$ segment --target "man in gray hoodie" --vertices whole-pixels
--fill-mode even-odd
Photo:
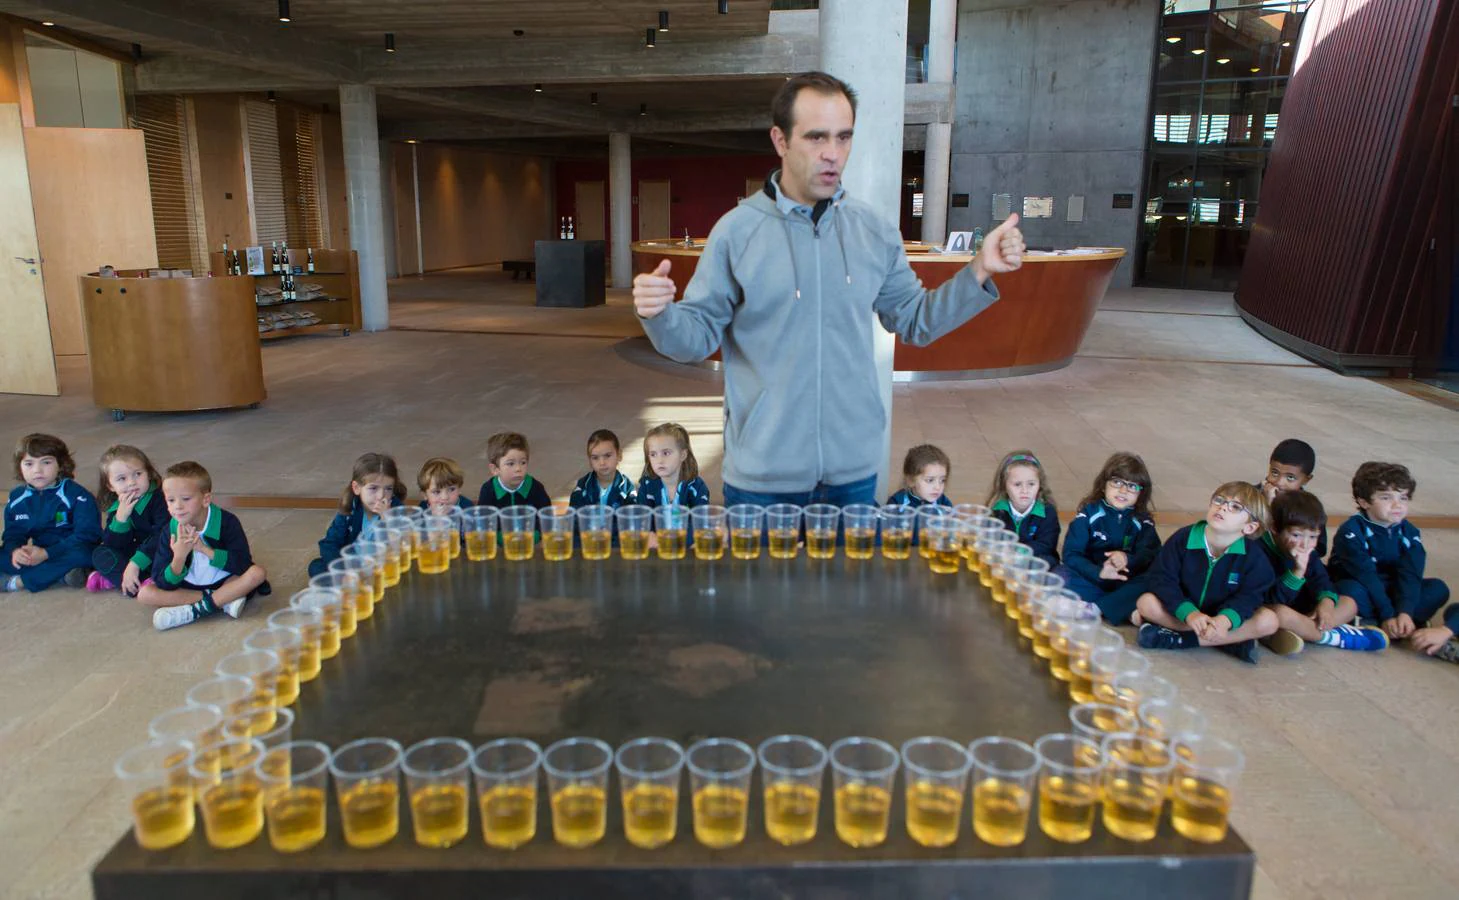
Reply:
[[[1025,247],[1015,214],[990,233],[976,258],[943,286],[928,292],[908,264],[900,232],[865,203],[845,195],[839,180],[851,151],[856,96],[844,81],[813,71],[789,79],[774,99],[770,136],[783,165],[757,193],[723,216],[713,229],[681,302],[675,303],[668,259],[633,280],[633,297],[646,334],[660,353],[679,362],[697,362],[722,348],[726,397],[723,477],[726,503],[873,503],[877,475],[884,463],[881,441],[889,412],[881,401],[874,355],[872,314],[905,342],[923,346],[955,329],[999,298],[990,276],[1020,268]]]

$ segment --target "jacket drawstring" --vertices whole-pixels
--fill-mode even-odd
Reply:
[[[780,217],[786,237],[787,247],[792,265],[793,284],[795,289],[794,294],[796,300],[801,299],[801,292],[799,287],[798,266],[794,252],[793,237],[792,233],[790,229],[787,217],[782,215]]]
[[[838,224],[836,229],[839,247],[843,263],[843,270],[845,273],[845,280],[848,285],[852,283],[852,279],[850,274],[848,258],[846,252],[844,242],[844,237],[841,229]],[[837,201],[833,206],[839,208],[841,202]]]

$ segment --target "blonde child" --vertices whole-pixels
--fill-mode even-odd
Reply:
[[[995,473],[987,504],[992,514],[1018,535],[1019,541],[1032,549],[1035,556],[1054,566],[1059,564],[1058,547],[1060,528],[1057,511],[1041,464],[1031,450],[1016,450],[1004,457]]]
[[[397,464],[391,456],[374,452],[364,454],[356,460],[350,481],[342,493],[336,514],[324,538],[319,541],[320,556],[309,564],[308,571],[311,577],[326,572],[330,563],[339,558],[343,549],[358,539],[367,528],[387,509],[401,505],[406,493],[404,484],[399,480]]]
[[[437,457],[426,460],[418,474],[417,483],[423,497],[418,506],[432,515],[446,515],[451,508],[467,509],[471,507],[470,499],[462,496],[461,490],[465,482],[465,471],[458,462],[450,458]]]
[[[645,465],[637,490],[637,503],[651,507],[670,505],[693,507],[704,506],[710,503],[709,489],[699,474],[698,464],[692,450],[688,431],[676,423],[664,423],[649,430],[645,437],[643,447]]]
[[[120,589],[126,596],[137,597],[143,579],[150,576],[152,559],[160,536],[165,534],[170,519],[165,500],[160,497],[161,477],[144,452],[130,445],[115,445],[107,449],[99,461],[100,475],[97,505],[104,510],[102,539],[92,556],[93,571],[86,581],[87,591],[98,592]]]
[[[502,508],[526,505],[540,510],[553,504],[541,483],[528,473],[530,450],[526,437],[517,433],[505,432],[491,435],[487,444],[490,478],[480,488],[478,505]]]
[[[101,538],[100,519],[95,498],[74,480],[75,462],[63,440],[48,434],[33,433],[19,439],[13,457],[15,479],[21,483],[10,492],[4,513],[3,550],[0,554],[0,590],[11,592],[25,589],[36,593],[58,583],[77,588],[85,586],[93,552]]]
[[[1062,565],[1055,571],[1065,578],[1066,586],[1082,598],[1099,606],[1106,620],[1115,624],[1132,623],[1138,597],[1146,591],[1142,578],[1160,550],[1160,541],[1153,520],[1153,484],[1148,470],[1140,456],[1120,451],[1108,458],[1080,505],[1065,535]]]
[[[578,481],[570,497],[569,504],[572,509],[598,505],[614,509],[636,502],[633,482],[617,468],[622,460],[621,447],[618,436],[612,430],[600,429],[593,432],[587,440],[587,456],[591,470]]]
[[[950,475],[950,460],[946,453],[934,445],[926,444],[913,447],[905,455],[903,467],[903,487],[891,496],[886,503],[893,505],[905,505],[917,508],[930,504],[952,507],[952,503],[945,494],[946,483]]]

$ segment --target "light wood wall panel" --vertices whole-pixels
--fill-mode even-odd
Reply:
[[[0,355],[0,392],[57,395],[58,391],[44,286],[40,270],[22,260],[38,258],[40,253],[32,210],[32,198],[19,104],[0,102],[0,211],[0,318],[4,325],[5,350]]]
[[[235,95],[194,95],[192,99],[202,187],[202,204],[206,223],[207,245],[210,252],[221,247],[225,237],[233,249],[252,243],[243,155],[239,98]]]
[[[463,148],[418,144],[424,270],[429,271],[464,266],[495,263],[512,258],[532,258],[535,238],[548,231],[551,164],[539,157],[484,153]],[[397,219],[413,226],[414,209],[397,192]],[[404,273],[406,255],[400,257]],[[407,160],[407,173],[409,153],[400,153]]]
[[[35,224],[41,250],[52,341],[55,355],[85,355],[86,347],[79,292],[79,277],[105,264],[132,270],[157,266],[157,246],[151,222],[151,202],[143,135],[138,129],[25,128],[25,143],[35,215]]]
[[[320,116],[323,165],[322,175],[323,189],[323,200],[327,214],[329,232],[327,236],[328,246],[333,250],[351,250],[349,230],[347,183],[343,150],[341,120],[338,113],[325,113]]]

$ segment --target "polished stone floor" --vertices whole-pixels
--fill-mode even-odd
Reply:
[[[394,332],[287,339],[263,349],[270,398],[258,411],[134,416],[119,424],[91,404],[85,358],[63,360],[61,398],[0,397],[2,432],[54,431],[69,441],[90,484],[98,455],[111,442],[137,443],[160,465],[195,457],[211,468],[219,495],[269,504],[240,511],[258,559],[269,568],[277,592],[236,621],[215,620],[160,635],[128,600],[62,591],[0,598],[0,893],[7,897],[87,898],[89,867],[127,826],[125,803],[111,776],[111,760],[143,736],[148,718],[180,702],[186,689],[299,586],[330,513],[297,505],[341,491],[355,455],[372,448],[395,453],[409,481],[427,455],[452,455],[465,465],[472,488],[485,477],[485,438],[501,429],[523,430],[533,442],[531,470],[560,498],[586,469],[582,442],[593,428],[612,427],[625,439],[625,472],[638,474],[642,432],[658,421],[685,423],[713,492],[719,494],[721,404],[716,383],[637,367],[615,352],[619,340],[637,333],[626,296],[612,291],[607,307],[586,311],[532,309],[531,285],[488,271],[465,271],[392,282]],[[1281,437],[1302,436],[1318,448],[1320,468],[1313,487],[1336,519],[1346,515],[1349,473],[1364,459],[1392,459],[1408,463],[1420,481],[1413,514],[1425,523],[1432,573],[1459,582],[1459,531],[1451,530],[1459,511],[1459,412],[1383,384],[1338,376],[1266,343],[1236,318],[1229,295],[1139,290],[1111,293],[1075,363],[1059,372],[1011,380],[897,385],[894,396],[894,453],[923,440],[941,444],[953,458],[951,497],[980,500],[999,455],[1021,445],[1040,453],[1062,506],[1073,505],[1107,454],[1120,448],[1141,452],[1152,469],[1163,529],[1188,521],[1220,481],[1259,477],[1269,449]],[[1255,668],[1207,652],[1159,656],[1155,664],[1249,756],[1234,819],[1260,857],[1255,896],[1267,900],[1450,897],[1459,878],[1452,836],[1459,832],[1458,668],[1396,649],[1372,656],[1313,650],[1291,661],[1265,655]]]

